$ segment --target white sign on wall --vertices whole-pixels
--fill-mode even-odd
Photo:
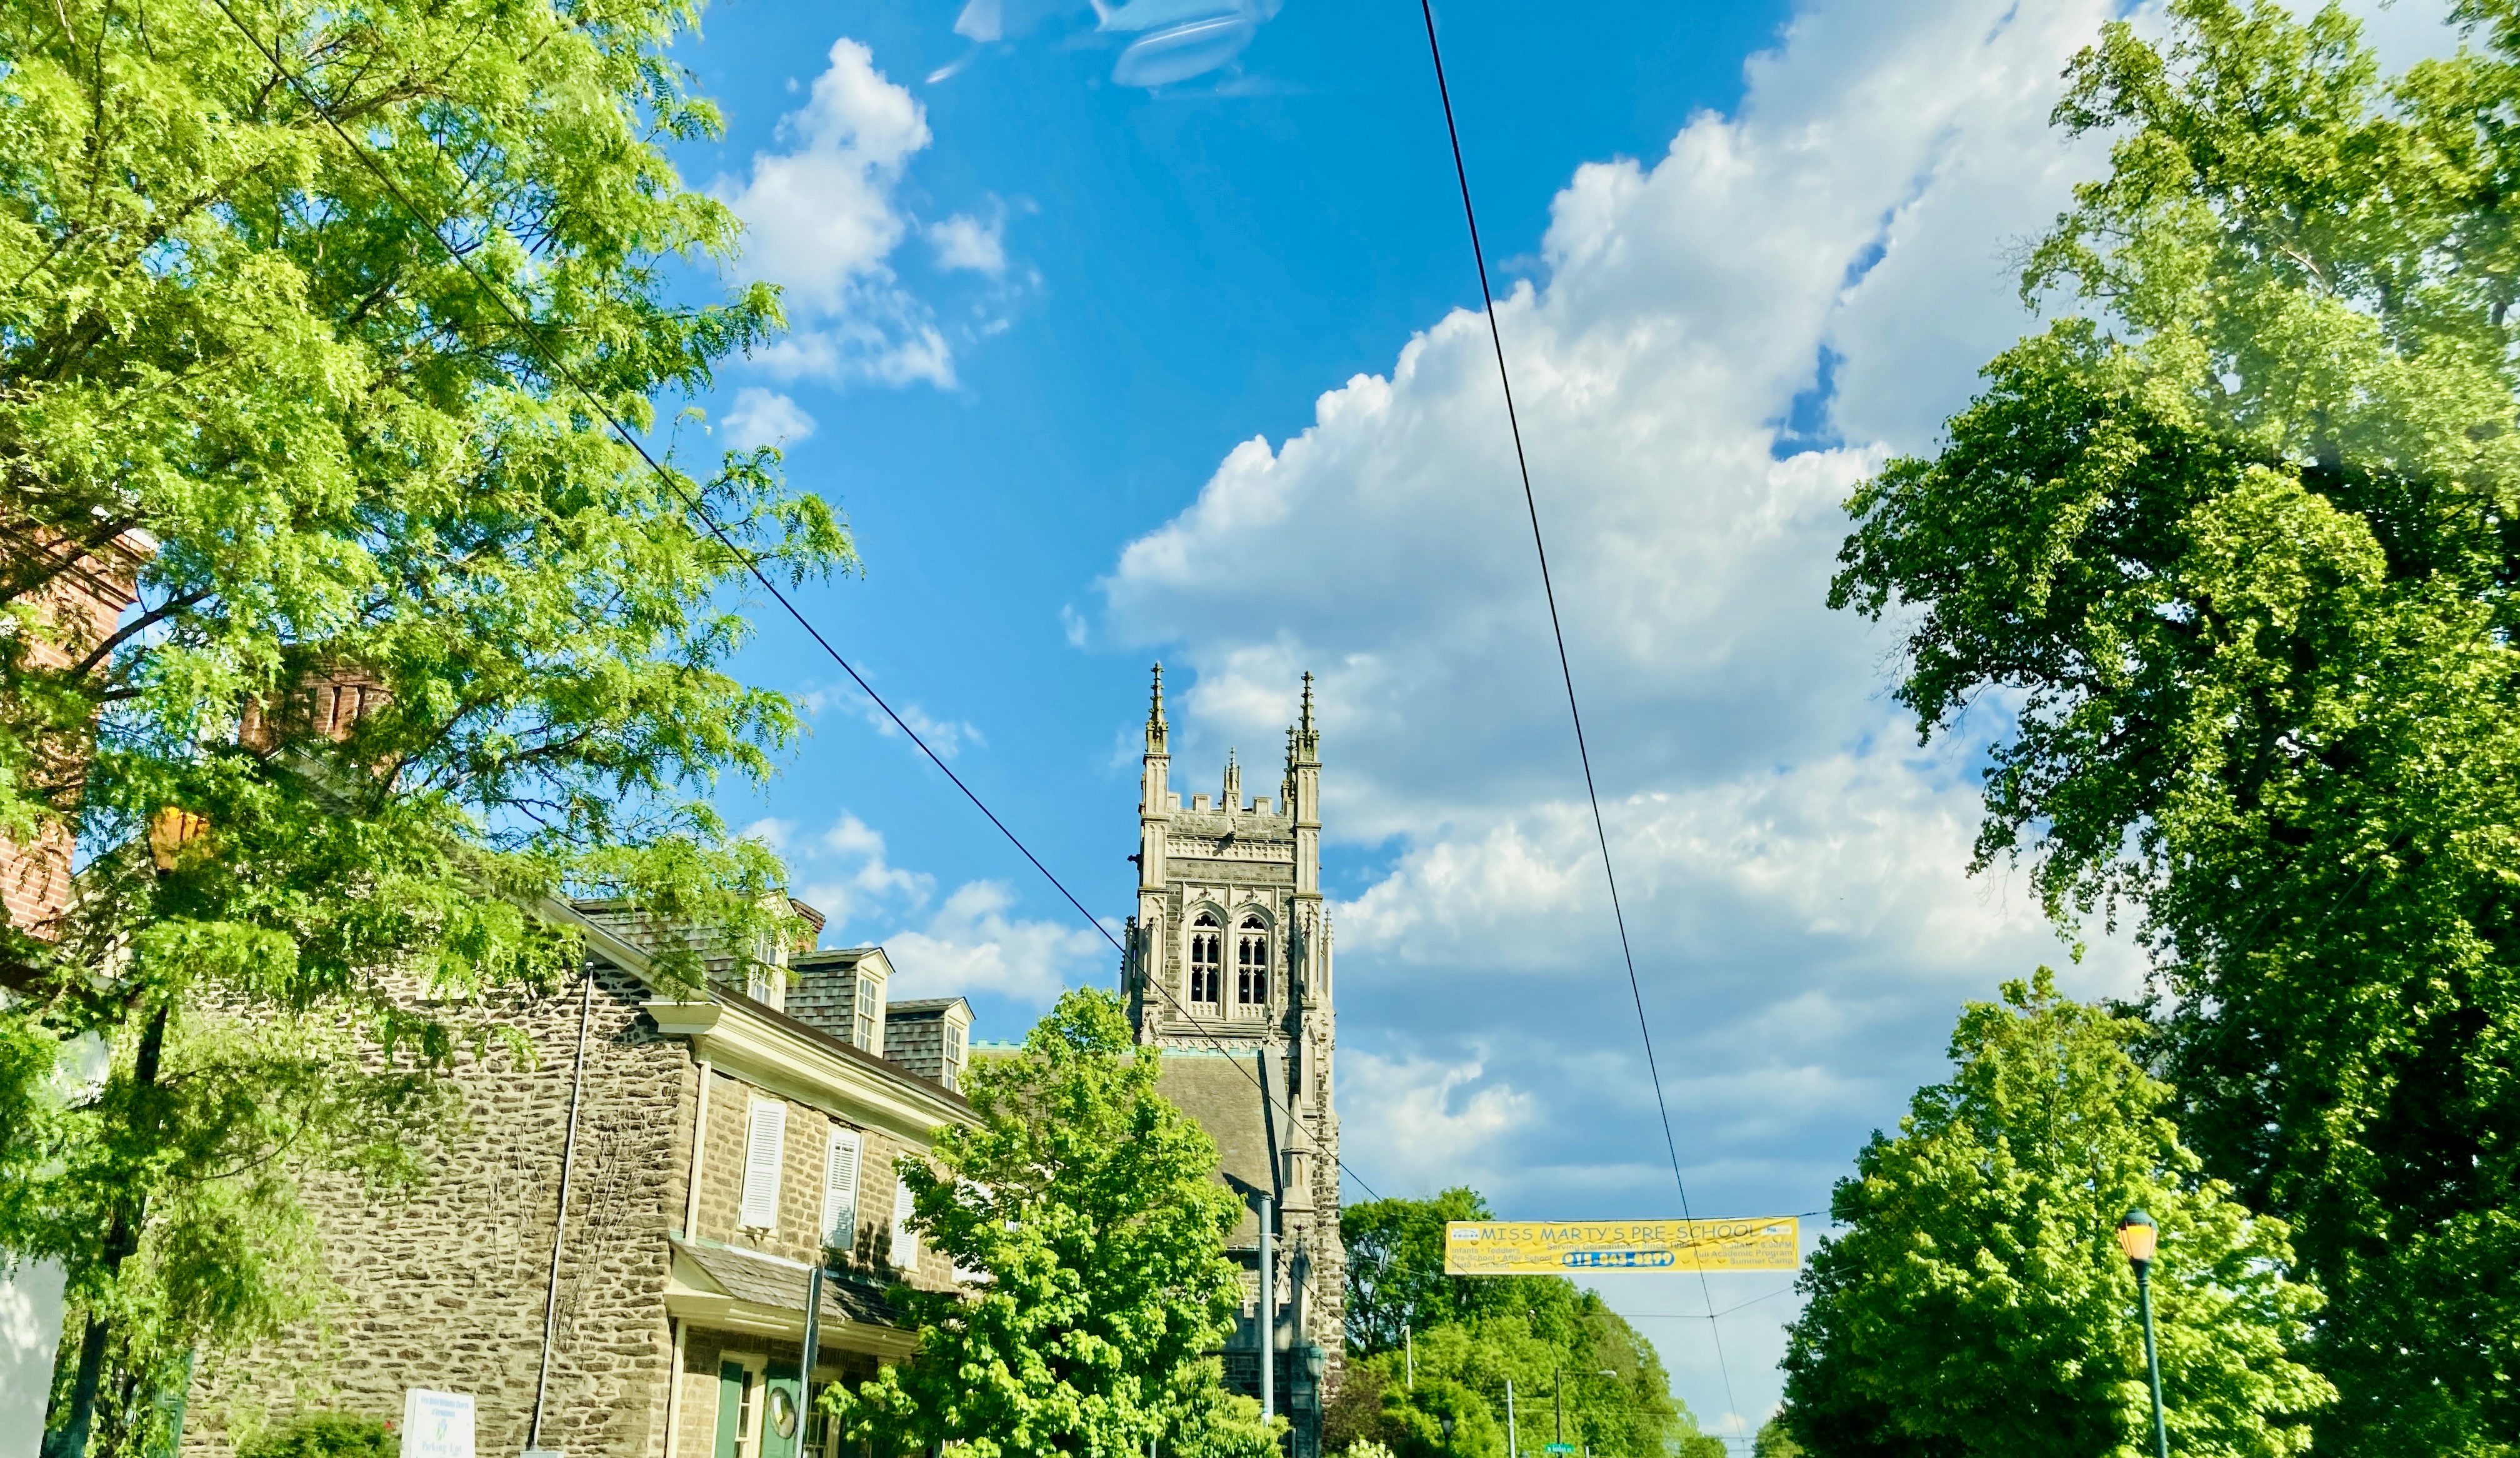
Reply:
[[[401,1437],[400,1458],[474,1458],[474,1403],[471,1394],[407,1389]]]

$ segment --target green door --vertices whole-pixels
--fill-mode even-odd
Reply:
[[[741,1451],[742,1435],[749,1416],[748,1409],[754,1396],[752,1372],[741,1363],[726,1362],[721,1365],[716,1437],[713,1458],[744,1458]]]
[[[800,1404],[802,1393],[798,1364],[773,1362],[768,1366],[763,1383],[765,1405],[762,1418],[760,1450],[751,1458],[801,1458],[804,1434],[804,1416]]]

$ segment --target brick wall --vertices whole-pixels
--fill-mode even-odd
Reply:
[[[121,614],[136,601],[135,577],[144,556],[138,537],[121,540],[100,557],[65,571],[32,596],[37,612],[49,620],[55,631],[30,643],[26,660],[32,666],[57,670],[68,668],[112,634]],[[73,841],[67,830],[56,829],[26,846],[0,836],[0,901],[13,927],[49,940],[59,935],[59,924],[68,907]],[[62,747],[48,777],[67,782],[77,780],[85,757],[80,746]]]

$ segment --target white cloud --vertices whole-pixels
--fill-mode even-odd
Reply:
[[[745,180],[720,178],[714,189],[747,223],[743,276],[780,283],[796,332],[756,358],[776,375],[899,385],[953,385],[952,352],[926,304],[901,286],[888,260],[914,224],[897,196],[908,162],[932,140],[923,109],[907,90],[884,77],[865,44],[840,36],[802,107],[782,119],[779,136],[788,150],[755,154]]]
[[[885,837],[856,814],[843,809],[819,836],[800,836],[794,822],[771,816],[748,825],[744,831],[787,856],[799,898],[827,915],[823,940],[831,945],[882,944],[899,975],[890,991],[895,998],[957,995],[1004,998],[1026,1008],[1046,1008],[1065,986],[1084,980],[1108,980],[1109,945],[1099,933],[1064,920],[1031,921],[1012,914],[1014,899],[1007,887],[987,880],[966,883],[937,902],[935,878],[892,863]]]
[[[1097,933],[1064,921],[1024,921],[1007,915],[1014,900],[1007,887],[986,881],[966,884],[949,896],[923,930],[895,933],[885,940],[887,953],[898,974],[889,995],[901,997],[994,994],[1045,1009],[1067,984],[1102,973],[1111,957],[1108,943]]]
[[[772,843],[803,876],[802,899],[827,915],[826,938],[837,937],[845,925],[880,913],[918,910],[929,900],[934,890],[934,878],[889,865],[884,838],[852,813],[843,811],[829,829],[809,846],[792,842],[793,824],[777,820],[764,823],[780,827],[780,839]]]
[[[857,715],[883,737],[898,737],[904,723],[944,759],[956,758],[966,743],[985,747],[988,739],[977,726],[968,721],[935,718],[915,702],[903,701],[892,706],[900,717],[900,725],[874,699],[850,685],[806,690],[793,696],[809,715],[817,715],[835,706]]]
[[[1008,265],[1003,237],[1004,217],[984,221],[966,214],[957,214],[927,227],[925,233],[940,267],[977,272],[993,278],[1003,275]]]
[[[1674,1141],[1698,1214],[1818,1208],[1863,1140],[1935,1076],[1958,1004],[2048,961],[2083,995],[2132,991],[2139,964],[2105,938],[2077,966],[2012,876],[1965,874],[1977,819],[1975,743],[1921,750],[1885,692],[1895,636],[1823,607],[1849,490],[1890,453],[1929,448],[1942,418],[1966,399],[1977,366],[2026,329],[2002,248],[2046,226],[2105,155],[2047,127],[2062,66],[2117,9],[2112,0],[1819,0],[1749,68],[1741,107],[1692,118],[1661,158],[1585,164],[1554,199],[1536,277],[1498,306]],[[1104,634],[1177,665],[1175,781],[1204,784],[1227,744],[1275,745],[1304,668],[1319,674],[1328,827],[1352,890],[1336,907],[1343,1117],[1351,1164],[1389,1195],[1470,1181],[1511,1213],[1547,1218],[1676,1213],[1671,1165],[1583,788],[1484,318],[1455,311],[1406,343],[1391,367],[1323,393],[1309,430],[1235,447],[1186,510],[1128,544],[1104,583]],[[1786,1303],[1726,1325],[1736,1402],[1728,1402],[1703,1337],[1655,1328],[1684,1393],[1701,1414],[1764,1410],[1776,1379],[1737,1358],[1769,1347]],[[1229,570],[1255,558],[1284,564],[1263,579]]]
[[[1698,1214],[1816,1209],[1869,1130],[1895,1121],[1916,1084],[1938,1078],[1957,1007],[2045,960],[2082,996],[2133,992],[2141,961],[2101,928],[2077,965],[2012,873],[1968,877],[1983,735],[1922,751],[1887,694],[1897,635],[1823,608],[1849,489],[1891,453],[1928,450],[1983,362],[2029,329],[2006,257],[2105,165],[2105,138],[2069,141],[2047,124],[2066,61],[2122,8],[2115,0],[1812,0],[1746,71],[1740,107],[1691,118],[1661,157],[1582,165],[1553,200],[1537,276],[1498,304],[1503,335],[1678,1154]],[[1234,447],[1186,510],[1126,545],[1104,582],[1102,635],[1162,652],[1174,688],[1176,784],[1207,783],[1227,745],[1275,745],[1304,668],[1318,672],[1335,885],[1343,1115],[1349,1162],[1387,1195],[1477,1182],[1508,1213],[1550,1217],[1675,1213],[1671,1167],[1572,740],[1485,319],[1457,310],[1407,342],[1390,369],[1327,390],[1307,431]],[[1702,1414],[1767,1411],[1785,1301],[1726,1320],[1732,1401],[1701,1324],[1652,1326],[1681,1390]],[[1755,1299],[1778,1277],[1718,1279],[1718,1301]],[[1669,1288],[1638,1288],[1632,1309],[1680,1309]],[[2392,23],[2387,44],[2410,55],[2426,34]]]
[[[1477,1085],[1485,1066],[1478,1057],[1452,1063],[1418,1057],[1385,1058],[1360,1049],[1343,1051],[1338,1067],[1341,1099],[1348,1107],[1372,1110],[1372,1116],[1347,1125],[1341,1155],[1347,1162],[1374,1169],[1376,1180],[1391,1180],[1397,1188],[1423,1191],[1462,1184],[1492,1189],[1504,1174],[1505,1136],[1530,1120],[1534,1101],[1523,1092],[1502,1084]]]
[[[785,855],[791,842],[796,827],[794,822],[775,817],[764,817],[744,826],[739,834],[739,839],[758,841],[775,853]]]
[[[763,445],[790,445],[810,437],[818,427],[815,419],[787,394],[759,387],[749,387],[740,388],[722,423],[722,433],[729,446],[744,451]]]

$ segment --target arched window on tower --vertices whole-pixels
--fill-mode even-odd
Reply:
[[[1256,915],[1247,915],[1241,919],[1238,939],[1238,1002],[1246,1006],[1264,1006],[1268,1000],[1268,940],[1264,925]]]
[[[1216,1005],[1221,999],[1221,924],[1213,912],[1200,912],[1193,922],[1190,939],[1190,1001],[1194,1004]]]

